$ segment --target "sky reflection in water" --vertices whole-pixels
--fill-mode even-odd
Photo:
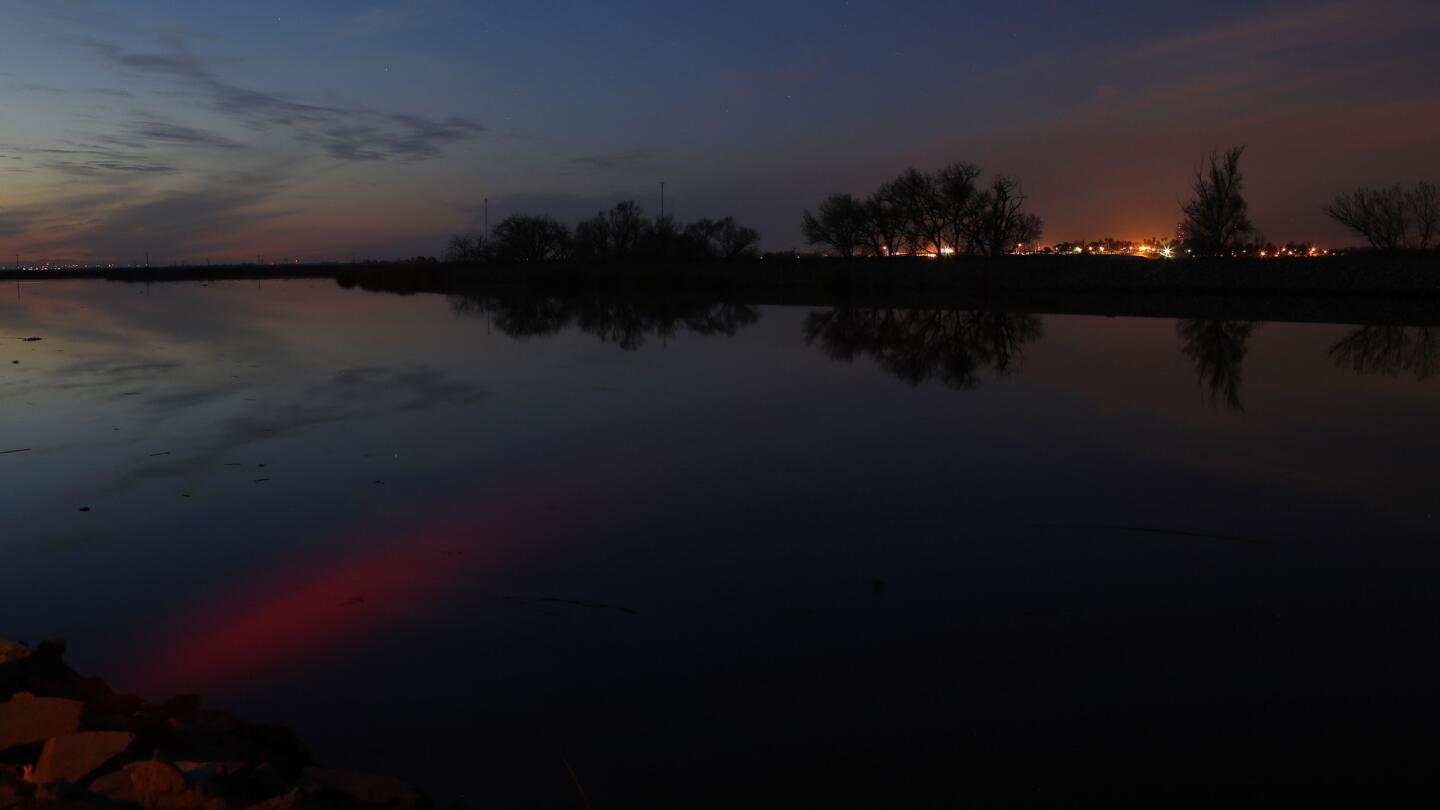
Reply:
[[[1435,716],[1434,588],[1437,329],[1084,317],[968,312],[755,307],[698,300],[376,295],[311,281],[138,286],[95,283],[20,284],[0,305],[0,452],[0,497],[6,564],[0,636],[67,636],[77,665],[153,697],[199,689],[214,703],[295,726],[322,760],[401,773],[445,796],[466,792],[455,757],[481,758],[486,795],[566,806],[574,797],[554,751],[559,744],[615,806],[779,768],[887,776],[958,751],[1183,749],[1222,740],[1274,746],[1415,735]]]

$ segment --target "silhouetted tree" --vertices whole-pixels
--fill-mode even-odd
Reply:
[[[806,209],[802,219],[802,232],[809,245],[827,247],[846,259],[854,257],[865,240],[866,210],[852,194],[832,194],[821,203],[815,215]]]
[[[1044,227],[1040,218],[1023,210],[1025,199],[1018,182],[1005,176],[997,177],[989,188],[982,190],[976,184],[983,172],[970,163],[955,163],[929,175],[912,167],[862,202],[847,194],[832,195],[822,204],[819,216],[804,213],[804,231],[811,244],[824,244],[846,258],[861,253],[873,256],[891,256],[918,253],[935,256],[962,255],[1000,256],[1011,252],[1016,244],[1039,239]]]
[[[1203,255],[1227,255],[1238,249],[1256,229],[1248,216],[1248,205],[1243,195],[1243,175],[1240,169],[1240,160],[1246,148],[1242,146],[1231,149],[1224,154],[1212,153],[1196,169],[1192,189],[1195,196],[1182,207],[1186,217],[1185,228],[1196,253]]]
[[[720,220],[701,219],[687,226],[685,233],[688,248],[694,252],[695,258],[706,259],[739,260],[758,256],[757,244],[761,238],[757,230],[739,225],[730,216]]]
[[[1010,178],[1002,176],[995,179],[990,188],[976,195],[970,207],[970,214],[962,223],[962,230],[966,235],[970,252],[989,257],[1001,256],[1012,252],[1018,244],[1038,240],[1043,232],[1043,222],[1038,216],[1022,211],[1025,198],[1018,183]]]
[[[1427,250],[1440,234],[1440,188],[1427,182],[1421,182],[1408,189],[1399,185],[1376,189],[1364,187],[1340,194],[1326,209],[1328,215],[1363,237],[1376,250],[1388,252],[1403,250]]]
[[[1244,411],[1239,394],[1241,385],[1243,361],[1248,351],[1248,341],[1257,325],[1251,322],[1189,319],[1177,322],[1177,332],[1184,342],[1183,352],[1194,364],[1198,379],[1207,391],[1212,403],[1222,399],[1232,409]]]
[[[889,185],[893,204],[901,215],[909,241],[920,252],[942,255],[944,251],[949,209],[937,177],[910,168]]]
[[[908,255],[911,251],[906,235],[903,213],[896,204],[891,183],[887,183],[862,202],[862,242],[871,256],[889,256]]]
[[[494,227],[494,236],[496,255],[499,260],[514,263],[542,263],[566,259],[572,235],[567,227],[552,217],[517,214],[507,217]]]
[[[480,231],[452,235],[445,251],[445,260],[450,263],[473,264],[482,263],[490,259],[493,253],[493,245]]]
[[[657,217],[657,218],[646,226],[642,233],[637,249],[637,254],[641,258],[653,261],[676,261],[685,258],[684,235],[672,216]]]
[[[978,194],[975,181],[981,176],[981,169],[971,164],[957,163],[943,169],[935,176],[935,188],[943,214],[943,240],[958,255],[964,252],[973,254],[972,224],[977,212]]]
[[[647,225],[642,208],[633,201],[624,201],[608,211],[603,211],[577,224],[574,236],[574,259],[590,261],[623,261],[633,257],[644,235]]]
[[[1352,368],[1356,373],[1395,376],[1412,372],[1418,381],[1428,380],[1440,371],[1440,330],[1427,327],[1411,327],[1384,325],[1368,325],[1360,328],[1334,345],[1328,353],[1337,366]]]

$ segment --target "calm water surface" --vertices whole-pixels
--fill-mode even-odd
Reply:
[[[310,281],[143,286],[85,282],[12,285],[0,300],[0,452],[0,494],[0,637],[67,637],[73,665],[150,698],[200,691],[211,705],[294,727],[322,763],[395,772],[448,801],[574,807],[578,800],[564,763],[572,764],[597,807],[694,799],[786,779],[798,791],[923,784],[964,794],[969,772],[1076,760],[1096,780],[1171,773],[1272,777],[1290,752],[1353,765],[1436,749],[1440,557],[1435,512],[1440,436],[1440,331],[1397,327],[727,306],[688,301],[579,302],[373,294]]]

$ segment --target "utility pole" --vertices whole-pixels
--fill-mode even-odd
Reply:
[[[150,254],[148,250],[146,250],[145,255],[145,267],[148,269],[150,266]]]
[[[660,181],[659,185],[660,189],[660,216],[662,219],[665,215],[665,188],[666,184],[665,181]]]
[[[489,201],[487,196],[484,200],[484,235],[486,240],[488,241],[490,237],[489,210]]]

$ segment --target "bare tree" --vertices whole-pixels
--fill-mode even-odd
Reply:
[[[542,215],[534,216],[517,214],[507,217],[495,226],[494,233],[497,257],[504,261],[519,263],[541,263],[561,260],[567,255],[572,235],[567,227],[552,217]]]
[[[947,208],[937,177],[910,168],[889,185],[892,197],[897,208],[902,215],[908,236],[917,250],[939,256],[944,252],[947,227]]]
[[[975,196],[969,208],[969,213],[962,224],[970,252],[989,257],[1001,256],[1012,252],[1016,245],[1038,239],[1043,232],[1043,221],[1037,216],[1023,211],[1025,197],[1018,182],[1005,176],[996,178],[991,187]]]
[[[830,245],[843,256],[851,256],[859,248],[874,256],[925,254],[934,256],[963,255],[1001,256],[1011,252],[1015,244],[1039,239],[1044,227],[1039,217],[1024,211],[1025,197],[1017,180],[1001,175],[983,192],[976,184],[983,172],[971,163],[955,163],[931,174],[911,168],[859,204],[852,195],[832,195],[822,204],[819,217],[805,213],[805,234],[812,244]]]
[[[1386,252],[1406,250],[1428,250],[1440,236],[1440,188],[1427,182],[1420,182],[1410,188],[1397,185],[1378,189],[1365,187],[1339,194],[1326,210],[1329,216],[1364,238],[1376,250]]]
[[[603,211],[577,224],[574,236],[574,256],[578,259],[605,261],[613,260],[620,261],[632,258],[644,233],[646,225],[643,209],[633,201],[623,201],[608,211]]]
[[[903,213],[896,203],[891,184],[885,184],[863,202],[863,241],[871,255],[879,257],[887,256],[908,255],[911,251],[906,235]]]
[[[1407,199],[1415,225],[1415,244],[1418,250],[1426,250],[1430,248],[1433,240],[1440,239],[1440,188],[1433,184],[1421,181],[1407,193]]]
[[[1362,187],[1354,191],[1339,194],[1326,210],[1329,216],[1363,237],[1376,250],[1388,252],[1400,250],[1405,246],[1408,225],[1404,190],[1397,185],[1388,188],[1374,189]]]
[[[808,210],[803,213],[802,232],[810,245],[822,245],[831,249],[843,258],[849,259],[855,256],[864,239],[865,211],[861,203],[851,194],[832,194],[823,201],[814,215]]]
[[[1243,176],[1239,165],[1245,146],[1231,148],[1223,155],[1217,152],[1210,154],[1196,169],[1193,184],[1194,198],[1181,207],[1186,217],[1185,227],[1197,253],[1204,255],[1227,255],[1242,246],[1255,229],[1248,216],[1248,205],[1243,195]]]
[[[738,225],[731,216],[719,220],[701,219],[687,226],[685,233],[693,258],[734,260],[753,258],[758,252],[756,248],[761,235],[755,229]]]
[[[756,229],[739,225],[730,216],[719,221],[718,233],[713,236],[720,257],[727,260],[734,260],[752,258],[758,254],[758,246],[760,239],[760,234]]]
[[[482,263],[489,259],[492,253],[492,245],[485,235],[478,231],[452,235],[447,246],[445,257],[447,262],[463,264],[475,264]]]
[[[981,170],[972,164],[957,163],[943,169],[936,175],[935,184],[943,212],[944,240],[954,251],[957,256],[964,252],[973,252],[973,243],[969,238],[970,224],[975,212],[975,205],[978,195],[976,180],[981,176]]]

